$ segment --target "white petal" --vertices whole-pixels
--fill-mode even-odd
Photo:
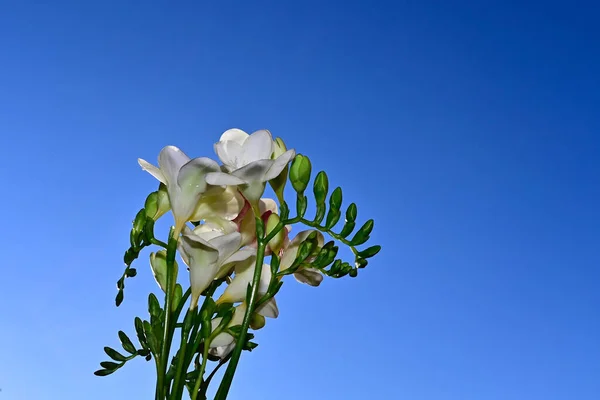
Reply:
[[[160,169],[145,160],[138,158],[138,162],[142,169],[148,172],[149,173],[158,180],[166,185],[166,181]]]
[[[200,295],[213,280],[218,270],[218,250],[211,244],[192,232],[186,227],[180,240],[178,245],[182,258],[190,270],[190,278],[192,293],[191,305],[193,309],[196,306]]]
[[[217,142],[214,146],[215,151],[219,158],[223,163],[228,170],[234,170],[243,166],[243,149],[241,145],[233,141],[224,141],[220,142]]]
[[[259,208],[261,215],[268,211],[278,214],[278,205],[276,201],[272,199],[268,198],[261,198],[259,202]]]
[[[226,131],[221,135],[220,140],[221,141],[232,141],[237,143],[241,146],[249,136],[246,132],[240,129],[234,128],[233,128]]]
[[[304,268],[294,273],[294,276],[298,282],[304,283],[314,287],[319,286],[322,281],[323,281],[323,277],[321,273],[317,269],[311,268]]]
[[[161,151],[158,158],[159,166],[166,180],[166,184],[169,185],[173,184],[177,182],[177,177],[182,166],[188,162],[190,158],[178,148],[174,146],[166,146]]]
[[[254,264],[248,266],[244,266],[244,269],[239,270],[236,267],[236,272],[232,281],[225,290],[221,297],[218,299],[217,303],[231,302],[232,303],[245,301],[247,287],[252,281],[255,268]],[[261,277],[258,290],[259,295],[266,293],[270,281],[271,273],[269,264],[264,264],[261,271]]]
[[[283,170],[290,161],[294,158],[295,154],[295,150],[288,150],[283,154],[276,159],[270,168],[265,175],[265,180],[270,180],[276,178]]]
[[[300,246],[307,238],[312,232],[317,232],[317,243],[319,247],[323,246],[324,239],[323,235],[319,232],[311,229],[299,232],[289,243],[284,252],[281,258],[279,270],[283,271],[289,268],[294,262],[298,252]]]
[[[212,356],[217,357],[221,359],[223,359],[229,355],[233,350],[235,346],[235,342],[233,342],[227,346],[213,347],[212,346],[209,350],[209,354]]]
[[[219,262],[224,261],[237,251],[240,247],[241,241],[241,234],[238,232],[232,232],[232,233],[220,236],[215,238],[210,241],[211,245],[217,248],[219,252]]]
[[[273,297],[262,306],[258,309],[256,311],[257,313],[266,317],[273,318],[277,318],[279,314],[278,306],[277,305],[275,298]]]
[[[253,133],[247,138],[243,144],[242,156],[243,162],[242,166],[258,160],[271,159],[271,155],[273,152],[273,140],[269,131],[265,130],[260,130]]]
[[[231,220],[236,218],[244,206],[245,201],[243,197],[239,192],[235,186],[228,186],[224,189],[219,186],[212,186],[209,190],[203,194],[191,219],[193,221],[198,221],[207,219],[222,220],[220,219]]]
[[[273,160],[262,159],[264,160],[258,160],[250,163],[241,168],[234,171],[231,173],[246,183],[257,182],[266,182],[265,175],[269,170],[274,162]]]
[[[207,183],[211,185],[223,186],[236,185],[240,185],[246,183],[238,177],[222,172],[209,172],[205,178]]]
[[[206,188],[206,183],[204,177],[208,172],[219,172],[220,170],[218,163],[211,159],[206,157],[199,157],[191,160],[182,166],[178,174],[177,181],[178,185],[185,191],[190,190],[205,192]]]

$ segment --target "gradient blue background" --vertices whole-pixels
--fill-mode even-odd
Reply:
[[[106,345],[117,346],[117,329],[133,332],[132,317],[145,312],[146,292],[154,288],[145,253],[137,265],[140,275],[127,283],[125,305],[116,309],[113,300],[132,218],[157,183],[137,166],[137,156],[153,161],[164,144],[175,144],[194,156],[213,156],[212,145],[226,128],[269,129],[329,173],[331,184],[345,188],[345,203],[358,202],[360,219],[375,218],[374,239],[384,250],[357,279],[329,280],[317,289],[289,282],[279,297],[281,316],[258,333],[259,349],[243,358],[230,399],[273,400],[277,399],[542,400],[596,400],[600,398],[600,84],[599,11],[592,2],[422,1],[293,1],[211,2],[181,1],[20,1],[0,3],[1,242],[3,246],[0,285],[0,400],[152,399],[154,366],[139,360],[108,378],[93,377]]]

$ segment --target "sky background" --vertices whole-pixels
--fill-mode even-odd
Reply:
[[[138,156],[153,162],[164,145],[177,145],[193,156],[214,156],[212,145],[228,127],[251,131],[265,127],[312,160],[314,170],[327,170],[331,185],[344,187],[344,203],[357,202],[360,221],[376,219],[372,242],[384,248],[357,279],[328,280],[317,289],[288,281],[278,298],[281,314],[258,333],[259,348],[243,357],[229,398],[249,400],[303,399],[512,400],[595,400],[600,398],[600,96],[599,8],[591,2],[475,1],[177,1],[6,1],[0,3],[0,144],[2,274],[0,280],[0,400],[151,399],[154,393],[154,365],[138,359],[108,378],[91,375],[106,358],[101,347],[118,345],[117,330],[133,333],[133,317],[145,314],[147,293],[155,288],[144,252],[137,265],[139,277],[127,281],[124,304],[116,309],[113,303],[132,218],[157,182],[137,165]]]

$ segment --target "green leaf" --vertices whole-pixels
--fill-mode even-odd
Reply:
[[[320,171],[317,175],[315,179],[313,187],[313,191],[317,205],[325,204],[326,199],[328,191],[328,177],[324,171]]]
[[[375,245],[359,252],[358,255],[359,256],[364,259],[373,257],[374,256],[381,250],[381,246],[379,245]]]
[[[305,190],[310,180],[311,170],[311,164],[309,158],[301,154],[297,154],[292,162],[289,173],[289,178],[292,185],[294,189],[298,194],[302,194]]]
[[[372,230],[374,225],[374,220],[370,219],[358,230],[350,242],[353,246],[361,245],[367,241]]]
[[[136,354],[136,348],[128,337],[123,331],[119,331],[118,334],[120,340],[123,347],[123,349],[132,354]]]
[[[112,359],[116,361],[120,361],[122,362],[127,361],[127,357],[123,355],[117,351],[109,347],[104,347],[104,350],[107,355]]]
[[[357,277],[358,274],[358,270],[356,269],[351,269],[348,273],[350,277]]]
[[[136,276],[137,274],[137,270],[134,268],[127,268],[125,273],[127,277],[131,278]]]

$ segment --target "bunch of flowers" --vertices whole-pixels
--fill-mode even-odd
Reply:
[[[261,130],[250,134],[238,129],[229,129],[213,147],[222,164],[205,157],[191,159],[177,147],[167,145],[159,154],[157,167],[140,158],[140,166],[160,182],[158,190],[149,194],[144,207],[136,215],[130,235],[130,247],[124,254],[125,270],[117,285],[116,306],[124,300],[125,279],[136,276],[137,270],[131,266],[145,247],[154,246],[160,248],[150,254],[151,271],[164,297],[162,304],[152,292],[148,299],[148,320],[136,317],[134,323],[139,347],[121,330],[118,335],[126,355],[109,347],[103,348],[111,360],[100,363],[102,368],[94,373],[100,376],[109,375],[137,356],[154,359],[157,375],[155,400],[181,399],[186,389],[192,399],[206,399],[207,390],[218,369],[227,365],[214,399],[226,399],[242,352],[255,349],[254,334],[248,331],[264,328],[267,318],[278,318],[279,312],[276,297],[288,275],[306,285],[319,286],[325,276],[334,277],[355,276],[381,248],[376,245],[360,250],[356,247],[366,243],[373,228],[373,220],[368,220],[350,237],[356,226],[357,208],[354,202],[347,207],[342,230],[333,231],[342,216],[342,191],[339,187],[332,191],[327,202],[329,185],[326,173],[322,171],[315,176],[313,187],[316,213],[312,219],[306,217],[308,199],[305,193],[311,179],[311,163],[308,157],[287,149],[281,138],[273,139],[269,131]],[[170,210],[175,220],[166,242],[156,239],[154,231],[155,222]],[[290,209],[284,199],[284,188],[289,180],[296,194],[295,216],[290,216]],[[350,248],[355,256],[353,264],[337,259],[338,242]],[[263,197],[267,183],[271,186],[277,200]],[[308,228],[291,237],[293,224],[302,224]],[[184,275],[190,276],[187,291],[178,281]],[[189,271],[181,275],[177,255]],[[205,376],[209,362],[214,363],[210,375]],[[174,337],[180,348],[172,351]],[[333,239],[325,242],[325,235]]]

